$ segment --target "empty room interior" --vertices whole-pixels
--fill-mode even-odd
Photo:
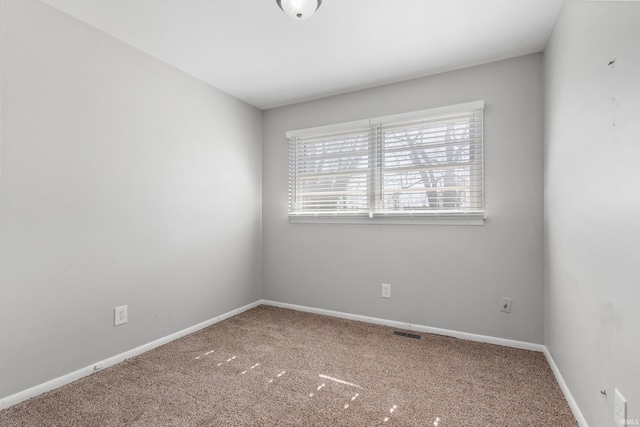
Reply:
[[[640,2],[545,0],[304,0],[0,0],[0,425],[136,425],[540,425],[621,426],[640,425],[640,139]]]

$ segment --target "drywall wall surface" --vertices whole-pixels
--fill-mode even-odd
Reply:
[[[263,282],[265,299],[478,334],[537,343],[543,342],[543,194],[542,55],[535,54],[500,62],[265,111],[263,117]],[[483,226],[328,224],[291,224],[288,220],[288,142],[285,135],[287,131],[462,103],[477,100],[485,100],[485,178],[487,220]],[[498,311],[502,296],[513,298],[512,314]],[[392,299],[381,299],[381,283],[392,284]]]
[[[640,424],[640,222],[640,190],[640,138],[637,133],[640,115],[640,2],[565,2],[544,56],[545,86],[545,343],[590,426],[614,426],[614,389],[618,388],[628,401],[628,418]]]
[[[261,299],[261,112],[36,0],[2,0],[2,51],[0,217],[0,399]],[[128,323],[114,328],[114,307],[128,304]]]

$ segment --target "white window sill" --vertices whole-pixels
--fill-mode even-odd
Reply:
[[[324,215],[289,215],[289,219],[292,224],[298,223],[303,224],[360,224],[383,225],[450,225],[479,226],[484,225],[484,214],[464,215],[399,215],[375,215],[372,217],[366,216]]]

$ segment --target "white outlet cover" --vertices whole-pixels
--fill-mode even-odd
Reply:
[[[123,306],[115,307],[114,312],[114,326],[116,326],[127,323],[127,306],[125,305]]]
[[[621,426],[627,426],[627,403],[626,401],[619,391],[619,390],[615,389],[614,392],[615,397],[614,402],[614,418],[616,425]]]
[[[383,282],[382,287],[382,297],[385,298],[391,298],[391,284],[384,284]]]

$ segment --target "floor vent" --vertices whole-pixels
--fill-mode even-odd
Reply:
[[[415,339],[421,339],[421,335],[420,335],[409,333],[398,331],[394,331],[393,334],[396,335],[410,338]]]

